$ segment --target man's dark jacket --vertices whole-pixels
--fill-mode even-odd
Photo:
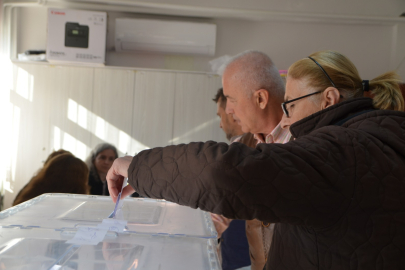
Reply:
[[[284,144],[259,144],[255,150],[239,143],[230,144],[207,142],[157,148],[142,152],[133,159],[128,171],[131,186],[141,194],[154,198],[160,198],[223,215],[235,219],[255,219],[277,223],[266,269],[331,269],[365,269],[405,269],[405,112],[373,110],[371,98],[359,98],[340,103],[305,118],[292,125],[290,131],[297,140]]]

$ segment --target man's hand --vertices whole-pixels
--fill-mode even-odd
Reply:
[[[223,216],[211,213],[211,217],[213,221],[215,227],[219,238],[221,237],[223,232],[228,228],[230,223],[233,220],[231,219],[226,218]]]
[[[126,156],[121,158],[117,158],[113,163],[107,174],[106,178],[108,185],[108,189],[111,197],[114,203],[116,203],[117,197],[121,191],[124,178],[128,178],[128,169],[132,161],[133,157],[131,156]],[[122,199],[136,191],[128,184],[123,190],[121,195],[121,199]]]

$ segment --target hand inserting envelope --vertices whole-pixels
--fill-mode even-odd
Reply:
[[[122,190],[127,186],[128,178],[125,178],[122,186],[121,191],[118,195],[114,211],[110,214],[109,218],[111,218],[115,219],[117,217],[117,213],[121,210],[123,203],[120,199],[121,199]]]
[[[125,178],[122,187],[121,191],[118,196],[114,210],[109,216],[108,219],[104,219],[102,223],[98,224],[96,228],[92,227],[82,227],[78,229],[74,237],[65,243],[69,243],[79,245],[96,245],[103,240],[107,232],[108,231],[123,232],[128,221],[123,220],[123,216],[121,210],[123,204],[123,200],[120,200],[123,188],[127,186],[128,178]]]

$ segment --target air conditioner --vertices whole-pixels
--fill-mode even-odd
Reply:
[[[216,24],[173,21],[169,21],[145,19],[137,19],[117,18],[115,26],[115,51],[122,52],[141,51],[146,52],[180,54],[205,55],[213,56],[215,53],[216,31]]]

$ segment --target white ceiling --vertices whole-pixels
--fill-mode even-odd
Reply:
[[[195,12],[199,9],[202,16],[211,12],[215,14],[220,13],[225,14],[233,12],[238,13],[242,11],[249,12],[257,12],[261,13],[265,12],[278,13],[293,13],[299,15],[305,14],[307,15],[314,14],[323,16],[376,17],[398,18],[401,14],[405,12],[405,0],[247,0],[171,0],[155,0],[151,1],[125,0],[69,0],[72,2],[89,2],[104,3],[108,2],[112,5],[131,5],[136,6],[145,12],[157,13],[162,13],[162,10],[168,10],[168,14],[179,15],[189,15],[192,10]],[[51,2],[56,0],[47,0]]]

